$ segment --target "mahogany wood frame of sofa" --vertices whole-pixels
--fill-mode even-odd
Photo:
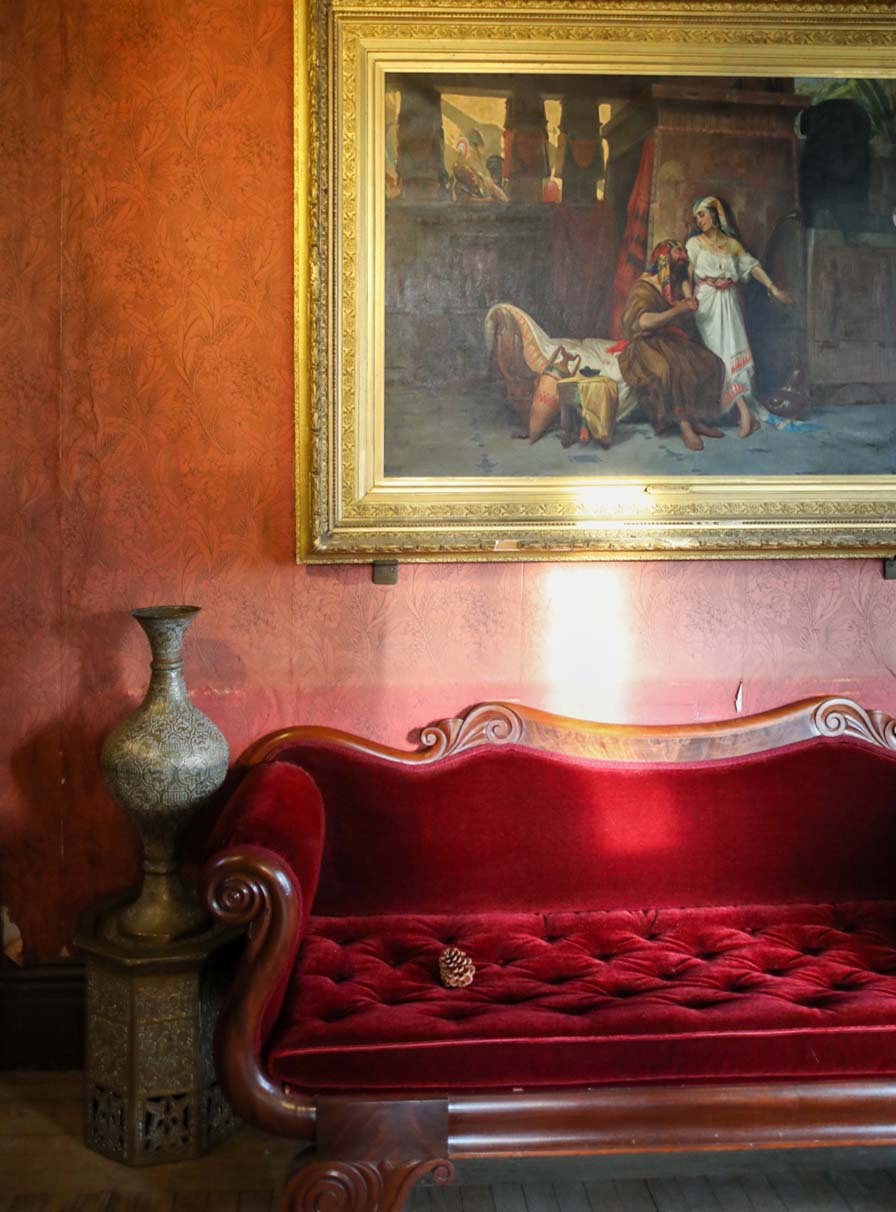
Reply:
[[[673,1083],[492,1092],[450,1091],[404,1095],[304,1093],[272,1077],[265,1065],[264,1042],[271,1025],[270,1004],[283,993],[283,963],[302,921],[301,897],[288,866],[262,845],[231,849],[211,860],[203,880],[206,903],[220,919],[248,924],[248,943],[232,994],[219,1022],[216,1045],[217,1072],[228,1097],[241,1118],[264,1130],[313,1144],[287,1184],[280,1207],[332,1212],[400,1209],[412,1185],[423,1175],[448,1182],[456,1159],[675,1151],[896,1144],[896,1078]],[[867,712],[847,699],[818,697],[749,718],[680,727],[603,725],[573,720],[509,704],[491,703],[421,730],[418,751],[401,751],[323,728],[287,729],[264,738],[243,754],[236,777],[293,743],[321,743],[407,766],[438,763],[480,746],[513,745],[576,758],[632,763],[694,763],[757,754],[822,738],[840,738],[896,754],[896,722],[879,712]]]

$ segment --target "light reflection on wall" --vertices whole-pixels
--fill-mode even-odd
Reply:
[[[544,572],[544,617],[546,630],[543,639],[544,668],[542,672],[547,709],[588,719],[620,722],[627,718],[626,690],[633,677],[630,630],[632,626],[631,577],[629,569],[622,563],[580,565],[557,565]]]
[[[638,586],[627,561],[599,564],[558,564],[544,573],[543,638],[544,666],[538,673],[544,687],[544,708],[565,714],[604,722],[627,722],[630,718],[629,687],[643,679],[643,672],[634,667],[633,638],[637,624]],[[602,518],[599,529],[608,537],[615,526],[626,526],[633,519],[646,521],[655,509],[655,498],[641,483],[577,484],[575,494],[586,515],[577,528],[594,529],[594,517]]]

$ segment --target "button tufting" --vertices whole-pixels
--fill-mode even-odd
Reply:
[[[478,1008],[474,1007],[459,1007],[453,1008],[445,1007],[440,1011],[439,1016],[446,1021],[453,1022],[460,1022],[472,1017],[478,1013]]]
[[[861,990],[864,986],[866,982],[862,974],[856,974],[840,978],[832,982],[831,988],[839,991],[850,992]]]
[[[896,915],[890,909],[839,925],[836,906],[753,907],[765,920],[740,923],[732,909],[669,911],[661,929],[622,911],[557,915],[551,921],[455,916],[454,928],[448,918],[312,919],[303,943],[287,1007],[295,1017],[294,1040],[306,1029],[313,1046],[353,1047],[402,1047],[443,1035],[455,1045],[498,1037],[521,1042],[551,1033],[586,1040],[616,1035],[650,1042],[677,1013],[683,1050],[694,1033],[729,1032],[736,1050],[740,1039],[782,1021],[799,1029],[825,1031],[833,1022],[859,1026],[886,1013],[885,999],[896,1001]],[[434,961],[440,939],[447,945],[460,938],[461,945],[482,948],[481,998],[459,995],[452,1006],[438,987]],[[500,950],[513,945],[518,954],[510,956]],[[390,1033],[400,1036],[400,1043],[389,1043]]]
[[[797,1004],[801,1004],[808,1008],[827,1008],[838,1000],[837,995],[829,991],[810,995],[801,999],[794,999]]]

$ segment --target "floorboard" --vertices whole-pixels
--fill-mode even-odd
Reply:
[[[624,1212],[622,1201],[615,1182],[610,1181],[585,1182],[586,1193],[588,1194],[592,1212]]]
[[[559,1212],[590,1212],[590,1205],[583,1181],[578,1181],[554,1183],[554,1192]]]
[[[885,1212],[885,1207],[869,1188],[859,1173],[848,1171],[833,1171],[828,1175],[832,1182],[847,1204],[851,1212]]]
[[[718,1202],[721,1212],[754,1212],[752,1203],[743,1187],[739,1177],[724,1176],[713,1179],[713,1192]]]
[[[720,1212],[721,1206],[715,1192],[713,1184],[710,1179],[700,1176],[691,1177],[683,1176],[676,1179],[688,1212]]]
[[[742,1186],[752,1205],[754,1212],[789,1212],[781,1201],[765,1174],[746,1174],[742,1179]]]
[[[460,1187],[462,1212],[496,1212],[491,1187],[487,1185],[471,1184]]]
[[[409,1194],[405,1204],[405,1212],[432,1212],[432,1205],[431,1188],[421,1182],[414,1186]],[[243,1212],[243,1208],[238,1211]]]
[[[522,1184],[506,1183],[497,1183],[492,1185],[492,1191],[495,1208],[495,1212],[528,1212]],[[591,1212],[590,1204],[585,1212]]]
[[[460,1186],[450,1186],[446,1187],[436,1186],[431,1189],[431,1197],[433,1212],[463,1212],[462,1208],[460,1190]]]
[[[616,1187],[624,1212],[658,1212],[658,1207],[645,1180],[617,1180]]]
[[[654,1178],[647,1181],[647,1188],[659,1212],[688,1212],[688,1205],[675,1178]]]
[[[528,1212],[560,1212],[553,1184],[544,1182],[531,1182],[524,1185],[524,1191]]]

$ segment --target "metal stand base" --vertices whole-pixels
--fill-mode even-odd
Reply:
[[[227,979],[212,957],[236,932],[215,926],[191,937],[156,946],[143,946],[121,934],[116,925],[121,900],[88,910],[81,918],[75,941],[87,959],[86,1054],[84,1076],[84,1129],[86,1146],[110,1158],[135,1167],[196,1158],[228,1134],[239,1124],[217,1086],[212,1059],[212,1033]]]

